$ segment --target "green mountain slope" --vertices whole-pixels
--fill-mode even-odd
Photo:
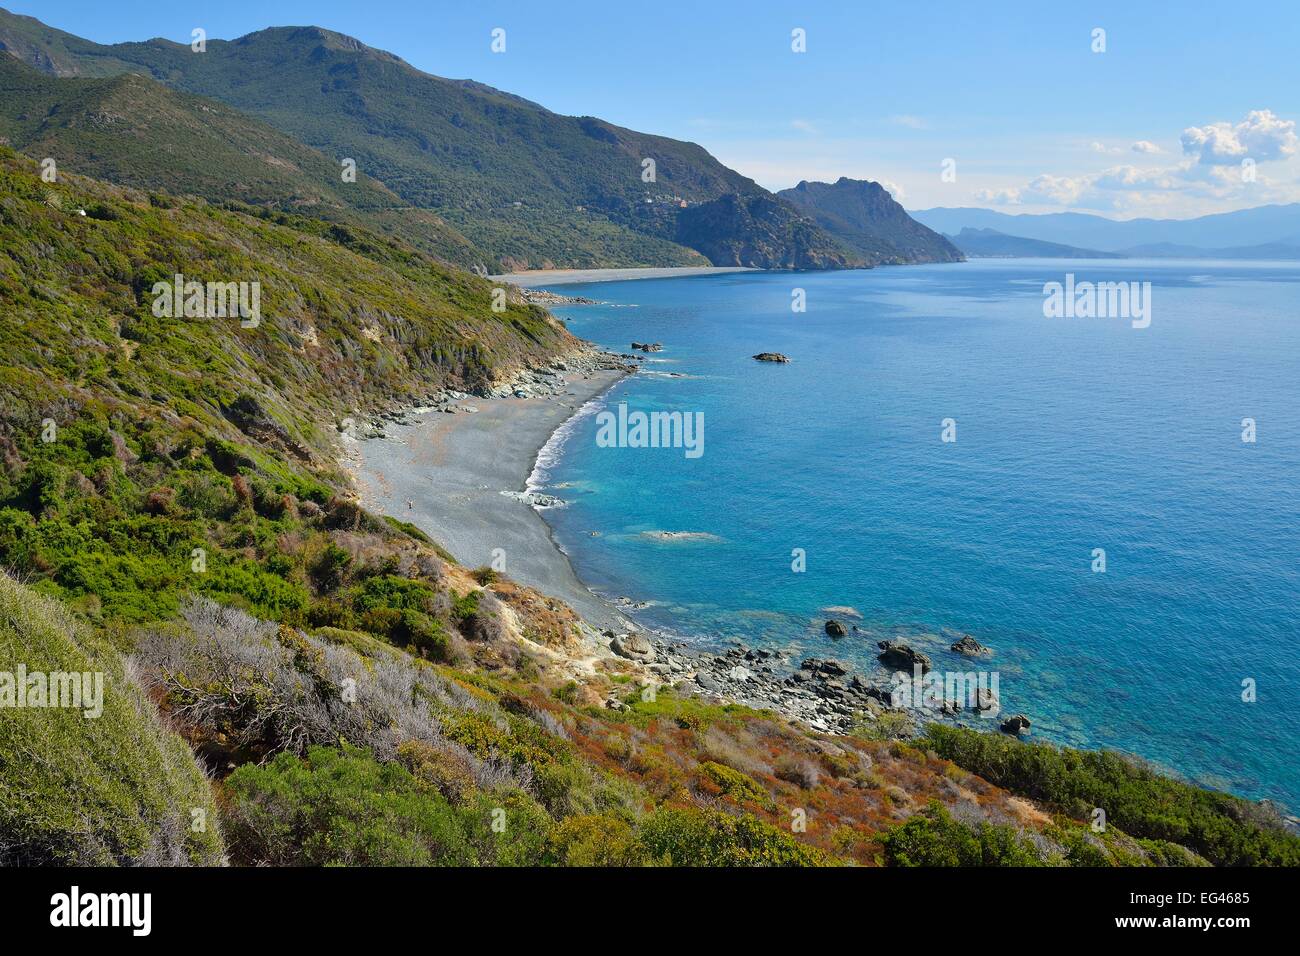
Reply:
[[[236,201],[358,225],[397,236],[410,245],[457,265],[471,267],[484,258],[464,236],[427,210],[415,209],[374,179],[359,173],[355,182],[344,182],[340,163],[219,102],[173,91],[138,74],[91,80],[56,78],[37,71],[12,57],[0,54],[0,138],[35,158],[54,157],[59,169],[119,184],[202,196],[213,202]]]
[[[314,27],[271,28],[233,41],[209,41],[205,54],[164,40],[101,46],[60,34],[51,38],[22,20],[0,13],[0,42],[34,66],[57,72],[101,73],[126,64],[178,89],[211,97],[255,116],[328,155],[356,158],[361,170],[386,184],[410,204],[436,211],[506,269],[555,265],[572,267],[707,264],[702,255],[678,243],[677,218],[684,207],[732,195],[771,196],[751,180],[723,166],[698,145],[623,129],[595,118],[560,116],[521,98],[476,83],[448,80],[418,71],[399,58],[342,35]],[[767,243],[754,242],[755,257],[745,265],[774,266],[794,255],[757,256]],[[818,230],[806,231],[807,241],[841,255],[836,242]],[[800,215],[782,203],[773,211],[793,228]],[[644,159],[655,160],[655,181],[642,181]]]
[[[231,432],[230,406],[242,393],[254,396],[283,448],[321,448],[340,414],[382,402],[418,399],[440,386],[477,387],[576,347],[576,341],[541,308],[512,304],[503,313],[492,312],[490,283],[361,229],[269,212],[262,219],[194,201],[174,201],[62,175],[56,185],[40,181],[34,163],[0,149],[0,298],[7,318],[0,335],[8,366],[0,390],[11,411],[89,393],[150,414],[180,415]],[[254,329],[232,319],[161,319],[154,316],[154,284],[177,273],[202,282],[259,282],[262,322]]]
[[[729,194],[683,211],[677,223],[677,236],[680,241],[704,252],[716,266],[741,266],[760,261],[770,268],[801,269],[845,268],[862,264],[853,254],[827,242],[823,231],[809,219],[789,217],[786,205],[774,197],[759,195],[744,196]]]
[[[803,181],[793,188],[781,191],[778,195],[809,216],[850,250],[871,265],[961,261],[962,253],[943,236],[913,220],[879,183],[841,178],[834,184]]]

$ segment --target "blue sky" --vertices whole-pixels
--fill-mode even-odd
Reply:
[[[316,24],[352,35],[434,74],[475,79],[527,97],[557,112],[595,115],[625,126],[699,142],[724,162],[775,190],[806,179],[871,178],[887,183],[908,207],[976,205],[1012,212],[1084,211],[1124,218],[1137,215],[1184,217],[1274,202],[1300,201],[1300,167],[1294,123],[1300,119],[1300,3],[1265,0],[1244,4],[1202,3],[734,2],[443,2],[439,0],[178,3],[147,0],[0,0],[8,9],[103,43],[160,36],[187,42],[194,26],[226,40],[272,25]],[[492,54],[489,35],[497,26],[506,30],[506,52]],[[807,53],[791,52],[791,30],[806,30]],[[1092,52],[1095,28],[1105,29],[1105,53]],[[942,179],[942,163],[955,159],[955,182]],[[1254,161],[1254,181],[1243,175],[1242,159]]]

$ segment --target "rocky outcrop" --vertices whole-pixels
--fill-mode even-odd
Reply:
[[[1016,714],[1003,721],[1000,728],[1003,732],[1017,736],[1021,736],[1029,732],[1031,723],[1028,717],[1023,714]]]
[[[841,178],[834,184],[806,181],[777,194],[832,235],[851,253],[870,265],[961,261],[964,257],[959,249],[943,236],[913,219],[879,183]]]
[[[631,342],[631,348],[646,353],[654,353],[662,351],[662,345],[659,343],[645,343]]]
[[[919,664],[923,673],[928,672],[932,666],[931,659],[923,653],[915,650],[907,645],[886,640],[877,643],[882,652],[878,655],[881,662],[888,667],[910,671]]]
[[[845,675],[848,671],[843,664],[833,660],[822,660],[815,658],[807,658],[800,665],[801,669],[813,672],[815,674],[827,675],[836,677]]]
[[[763,352],[752,356],[755,360],[759,361],[777,363],[789,363],[790,359],[783,354],[774,352]]]
[[[835,639],[845,637],[847,632],[843,624],[836,620],[830,619],[825,622],[824,628],[827,635]]]
[[[962,654],[966,656],[980,656],[990,654],[991,650],[977,641],[974,637],[968,634],[964,634],[957,641],[952,644],[950,649],[954,652]]]
[[[731,193],[680,211],[676,224],[675,241],[701,252],[716,266],[735,266],[771,269],[826,269],[855,267],[862,264],[859,258],[845,250],[839,242],[813,221],[801,214],[788,203],[772,195]]]

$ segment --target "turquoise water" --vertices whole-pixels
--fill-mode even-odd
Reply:
[[[634,410],[704,412],[705,454],[690,460],[681,449],[598,447],[596,417],[582,417],[542,475],[544,486],[571,503],[544,513],[579,574],[597,593],[655,602],[632,616],[706,644],[732,639],[871,664],[877,634],[906,634],[944,669],[972,669],[947,651],[941,628],[970,633],[995,649],[1004,711],[1030,714],[1036,735],[1074,746],[1123,748],[1203,783],[1300,807],[1300,353],[1300,263],[988,260],[961,264],[828,273],[760,273],[556,287],[610,304],[557,308],[576,334],[621,351],[634,341],[662,342],[665,350],[605,398]],[[1082,280],[1151,281],[1151,327],[1135,330],[1126,319],[1044,319],[1042,285],[1070,273]],[[860,632],[834,644],[820,631],[827,605],[854,607]],[[642,533],[657,530],[705,532],[712,538],[663,542]],[[754,362],[760,350],[786,353],[788,366]],[[1256,419],[1258,441],[1243,443],[1241,420]],[[790,310],[795,286],[806,291],[807,312]],[[946,418],[956,420],[956,443],[940,441]],[[806,572],[792,571],[792,550],[806,552]],[[1092,572],[1095,548],[1105,549],[1106,571]],[[1256,682],[1256,702],[1241,701],[1246,678]]]

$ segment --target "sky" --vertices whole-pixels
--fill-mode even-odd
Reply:
[[[1014,213],[1080,211],[1120,218],[1143,216],[1181,218],[1300,199],[1300,54],[1300,0],[1254,0],[1250,2],[939,2],[858,0],[792,3],[728,0],[551,3],[424,0],[339,0],[187,3],[170,0],[0,0],[7,9],[102,43],[163,37],[187,43],[195,26],[214,39],[231,39],[269,26],[313,24],[348,34],[439,76],[474,79],[526,97],[560,113],[598,116],[619,125],[700,143],[723,162],[772,189],[843,176],[881,181],[908,209],[974,205]],[[492,52],[492,32],[504,29],[505,52]],[[805,51],[793,50],[795,30],[803,31]]]

